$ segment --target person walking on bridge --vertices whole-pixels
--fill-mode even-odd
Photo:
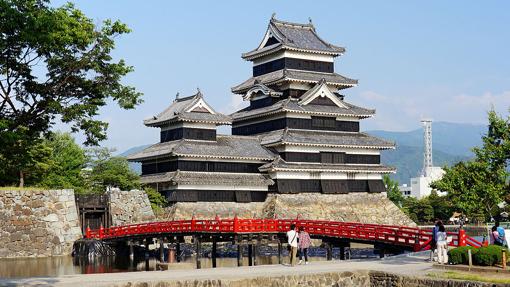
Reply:
[[[290,265],[295,267],[296,263],[296,257],[298,245],[298,234],[295,229],[297,229],[296,228],[295,224],[291,224],[290,229],[287,233],[287,237],[289,246],[289,251]]]
[[[303,254],[305,259],[305,264],[308,264],[308,248],[310,247],[311,243],[310,235],[305,231],[303,226],[299,226],[299,240],[298,244],[299,248],[299,263],[297,264],[302,264]]]
[[[439,225],[438,228],[437,237],[438,261],[439,264],[447,264],[448,262],[448,256],[447,254],[448,250],[448,246],[447,233],[446,233],[444,225]]]

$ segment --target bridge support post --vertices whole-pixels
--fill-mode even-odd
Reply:
[[[257,256],[259,255],[260,243],[261,242],[258,237],[254,246],[253,254],[253,258],[254,266],[256,266],[258,265],[258,261]]]
[[[201,269],[201,263],[200,259],[201,249],[201,245],[200,238],[197,236],[195,236],[195,240],[196,252],[196,267],[197,269]]]
[[[134,242],[130,240],[129,242],[128,240],[129,250],[129,258],[131,262],[134,261],[134,246],[133,248]]]
[[[144,240],[144,248],[145,266],[145,271],[149,271],[149,241],[146,237]]]
[[[165,262],[164,257],[164,239],[162,236],[159,240],[159,249],[160,253],[159,256],[160,262],[164,263]]]
[[[242,247],[241,242],[238,238],[236,245],[237,243],[237,263],[238,267],[242,266]]]
[[[278,264],[282,264],[282,245],[281,240],[282,239],[278,238]]]
[[[253,244],[251,241],[248,245],[248,264],[249,266],[253,266]]]
[[[382,247],[379,251],[379,256],[380,258],[384,258],[385,256],[386,250],[383,248]]]
[[[330,261],[332,260],[332,252],[333,247],[332,243],[328,242],[326,243],[327,253],[327,260]]]
[[[216,237],[213,236],[212,241],[212,250],[211,254],[212,262],[212,267],[215,268],[217,267],[216,256],[217,258],[217,242]]]
[[[176,261],[179,262],[181,261],[181,255],[180,257],[181,252],[180,247],[181,238],[177,237],[176,244]]]
[[[340,246],[340,260],[345,260],[345,248],[344,246]]]

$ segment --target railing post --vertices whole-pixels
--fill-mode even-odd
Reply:
[[[102,224],[101,223],[99,230],[99,238],[102,239],[103,239],[104,235],[104,228]]]
[[[466,246],[466,234],[464,229],[462,227],[460,230],[459,228],[458,239],[458,244],[459,248],[461,246]]]
[[[414,243],[414,250],[415,252],[420,251],[421,248],[420,243],[420,239],[419,241],[420,235],[420,229],[417,229],[417,233],[415,234]]]
[[[193,214],[191,221],[191,229],[192,233],[194,231],[196,231],[196,220],[194,215]]]
[[[91,238],[91,230],[89,226],[88,225],[86,229],[85,236],[88,240],[89,239]]]
[[[234,229],[234,233],[238,233],[239,231],[239,220],[237,216],[237,213],[234,217],[234,223],[233,221],[234,227],[233,227]]]

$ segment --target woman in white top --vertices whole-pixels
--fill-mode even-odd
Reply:
[[[437,239],[438,259],[438,263],[441,264],[447,264],[448,262],[448,257],[447,253],[448,249],[447,234],[446,234],[444,225],[440,225],[437,234]]]

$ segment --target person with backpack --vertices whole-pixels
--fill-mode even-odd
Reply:
[[[497,227],[495,225],[491,228],[490,239],[490,243],[494,245],[500,245],[498,241],[499,234],[497,230]]]
[[[431,262],[434,261],[435,254],[437,250],[437,234],[439,227],[439,225],[442,225],[442,222],[438,219],[437,218],[434,226],[432,229],[432,236],[430,244],[430,249],[431,251],[430,256],[430,260]]]
[[[295,224],[291,224],[290,229],[287,233],[288,244],[289,248],[289,253],[290,265],[295,267],[296,263],[296,257],[298,246],[298,234],[295,229],[296,229],[296,225]]]
[[[499,222],[498,220],[495,224],[496,230],[498,234],[497,240],[496,238],[495,240],[495,244],[501,246],[506,246],[507,244],[506,245],[505,231],[503,227],[501,227]]]

